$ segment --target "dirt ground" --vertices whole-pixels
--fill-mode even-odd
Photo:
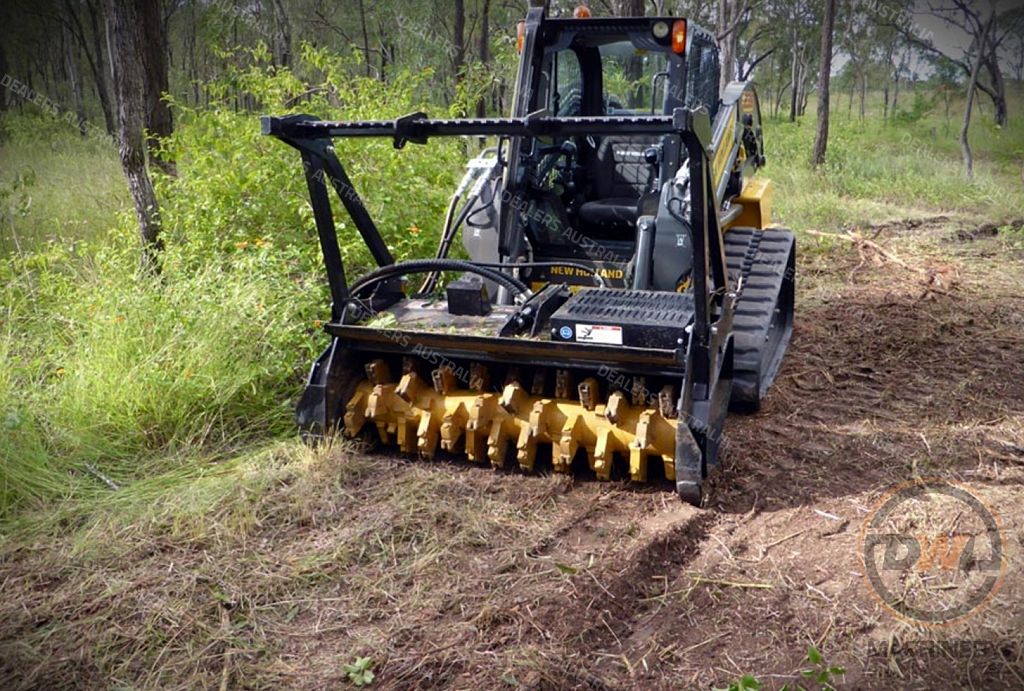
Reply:
[[[802,682],[809,646],[846,671],[830,682],[840,689],[1024,688],[1024,253],[982,222],[946,217],[924,217],[861,230],[850,240],[802,236],[796,330],[781,376],[760,414],[728,420],[729,454],[706,509],[683,506],[668,487],[490,470],[455,462],[423,462],[338,450],[289,473],[264,492],[233,498],[199,531],[163,524],[120,535],[108,550],[80,551],[70,536],[64,545],[21,545],[0,555],[0,685],[6,688],[101,687],[337,688],[349,685],[345,666],[361,656],[371,658],[375,688],[721,688],[749,673],[769,688]],[[858,535],[872,507],[893,484],[933,475],[961,483],[997,513],[1005,543],[1005,576],[996,595],[975,615],[956,625],[929,628],[896,619],[874,596],[865,575]]]

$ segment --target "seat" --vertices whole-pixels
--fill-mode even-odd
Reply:
[[[602,140],[596,153],[593,177],[594,198],[582,204],[579,209],[580,220],[586,225],[608,230],[613,229],[633,232],[638,215],[638,202],[649,186],[654,174],[652,166],[645,161],[645,151],[659,140],[654,136],[609,136]]]

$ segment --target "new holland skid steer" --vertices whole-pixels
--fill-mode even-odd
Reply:
[[[314,364],[297,409],[298,424],[308,434],[376,435],[385,444],[430,458],[439,450],[500,467],[512,462],[529,471],[540,466],[562,472],[588,467],[597,478],[668,479],[684,500],[700,505],[708,472],[720,461],[727,409],[756,410],[777,372],[792,331],[794,288],[794,236],[770,226],[771,183],[751,175],[765,163],[758,99],[750,83],[734,82],[719,94],[719,61],[714,36],[682,18],[595,18],[582,7],[570,18],[549,18],[544,7],[533,7],[518,28],[517,45],[521,58],[510,118],[432,119],[420,112],[388,121],[331,122],[304,115],[263,118],[262,129],[300,151],[333,302],[326,330],[332,342]],[[334,151],[334,137],[390,137],[397,148],[442,136],[491,137],[495,145],[471,161],[447,211],[436,257],[395,261]],[[379,267],[350,282],[343,268],[328,192],[333,187]],[[468,260],[449,257],[459,234]]]

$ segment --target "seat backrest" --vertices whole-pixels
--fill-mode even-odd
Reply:
[[[659,142],[657,137],[648,135],[608,136],[600,141],[594,163],[594,178],[595,198],[639,198],[646,190],[651,178],[651,166],[644,160],[644,151]]]

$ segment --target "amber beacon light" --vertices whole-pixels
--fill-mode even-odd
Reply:
[[[674,53],[681,54],[685,53],[686,39],[686,20],[680,19],[673,22],[671,34],[672,40],[671,48]]]

